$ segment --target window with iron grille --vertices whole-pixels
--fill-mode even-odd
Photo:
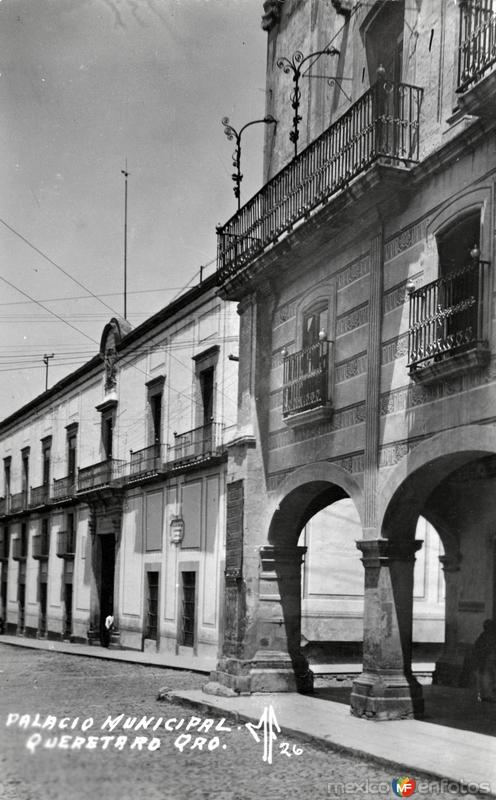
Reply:
[[[153,639],[157,639],[158,633],[158,606],[159,584],[159,571],[149,571],[147,574],[147,613],[145,638]]]
[[[180,639],[179,645],[193,647],[195,643],[195,623],[196,587],[196,571],[182,571],[182,605],[181,616]]]

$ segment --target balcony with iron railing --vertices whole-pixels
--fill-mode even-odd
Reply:
[[[350,181],[378,162],[394,167],[410,167],[419,161],[419,123],[422,89],[402,83],[392,84],[382,79],[365,92],[346,112],[277,174],[224,225],[217,228],[217,265],[219,281],[223,283],[234,276],[246,265],[296,223],[348,185]]]
[[[12,542],[12,556],[14,560],[19,561],[24,561],[27,557],[27,543],[26,539],[20,538],[15,538]]]
[[[484,300],[488,287],[489,262],[474,259],[467,266],[449,273],[410,293],[409,328],[409,371],[414,380],[430,380],[445,376],[461,368],[480,366],[486,363],[489,355],[484,307]]]
[[[58,532],[57,545],[57,557],[67,559],[74,558],[75,552],[76,540],[75,531],[66,530]]]
[[[29,502],[29,507],[32,508],[41,506],[45,505],[49,502],[50,496],[50,488],[49,484],[43,484],[37,487],[31,487],[30,491]]]
[[[194,463],[198,461],[202,462],[207,459],[221,454],[222,450],[223,436],[223,424],[211,422],[181,434],[174,433],[174,444],[168,446],[168,450],[167,463],[169,468],[175,468],[179,465],[187,463]]]
[[[8,509],[8,513],[15,514],[26,510],[28,506],[28,493],[26,489],[22,491],[17,493],[10,494],[9,498]]]
[[[484,78],[492,71],[496,63],[496,5],[495,0],[461,0],[460,7],[460,23],[458,57],[458,92],[465,92]]]
[[[48,559],[49,555],[49,551],[50,543],[49,534],[46,532],[40,534],[34,535],[32,541],[32,555],[34,559],[41,560]]]
[[[283,353],[283,418],[289,426],[300,421],[327,416],[331,413],[332,408],[329,395],[329,342],[323,339],[297,352],[289,354]]]
[[[123,476],[126,461],[111,458],[87,467],[78,469],[78,476],[77,489],[78,493],[108,487]]]
[[[159,473],[162,468],[162,453],[163,449],[161,444],[157,442],[149,446],[136,451],[131,450],[129,463],[127,469],[127,477],[132,480],[141,478]]]
[[[53,480],[51,499],[53,501],[58,501],[73,498],[76,493],[76,479],[75,475],[69,475],[62,478]]]

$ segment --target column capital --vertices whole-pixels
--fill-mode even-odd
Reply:
[[[260,547],[260,559],[263,572],[274,572],[277,568],[282,566],[294,568],[295,567],[300,567],[308,547],[299,546],[291,547],[286,547],[267,545]]]
[[[393,561],[415,561],[415,554],[422,546],[423,540],[414,540],[400,541],[380,538],[369,540],[360,540],[356,542],[356,546],[363,553],[362,562],[366,568],[384,566]]]
[[[452,554],[439,556],[439,560],[445,573],[456,572],[460,570],[461,566],[462,554],[458,551]]]

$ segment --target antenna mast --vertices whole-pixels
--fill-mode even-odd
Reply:
[[[128,177],[130,173],[127,170],[127,157],[126,159],[125,170],[121,170],[121,172],[125,178],[125,187],[124,210],[124,319],[127,319],[127,216],[128,194]]]

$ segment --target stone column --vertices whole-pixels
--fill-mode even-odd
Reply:
[[[260,550],[259,603],[257,626],[258,636],[258,649],[253,659],[255,663],[251,671],[252,682],[251,691],[297,691],[305,693],[313,691],[313,674],[309,668],[308,662],[301,650],[301,566],[307,547],[298,547],[262,546]]]
[[[240,595],[238,584],[240,578],[226,576],[226,598],[232,590],[233,598],[232,606],[226,616],[226,632],[224,640],[224,653],[212,678],[238,691],[245,692],[275,692],[290,691],[311,692],[313,688],[313,675],[301,650],[300,638],[301,622],[301,563],[307,548],[263,546],[255,553],[256,561],[249,557],[245,566],[246,573],[253,574],[258,565],[258,579],[246,582],[250,587],[250,593],[258,596],[251,598],[253,613],[247,613],[243,591]]]
[[[114,620],[113,629],[110,634],[109,649],[121,649],[120,638],[120,596],[121,564],[121,541],[122,519],[122,501],[119,497],[118,503],[112,513],[112,526],[114,530],[115,544],[113,608],[113,614]]]
[[[421,715],[423,711],[422,688],[411,674],[412,611],[413,599],[413,576],[415,553],[422,545],[421,541],[396,542],[385,539],[357,541],[357,546],[362,552],[365,572],[364,614],[363,672],[354,682],[351,697],[351,711],[355,716],[366,717],[380,720],[408,718]]]
[[[91,645],[100,645],[100,612],[99,589],[98,577],[101,570],[101,557],[100,544],[97,537],[97,521],[96,512],[93,506],[89,506],[88,529],[88,534],[91,540],[91,557],[90,580],[90,602],[89,625],[87,633],[88,643]]]
[[[460,590],[461,566],[461,554],[457,552],[453,554],[438,557],[443,567],[445,582],[445,640],[443,654],[436,663],[433,679],[433,683],[451,686],[459,686],[463,667],[464,654],[458,651],[458,605]]]

